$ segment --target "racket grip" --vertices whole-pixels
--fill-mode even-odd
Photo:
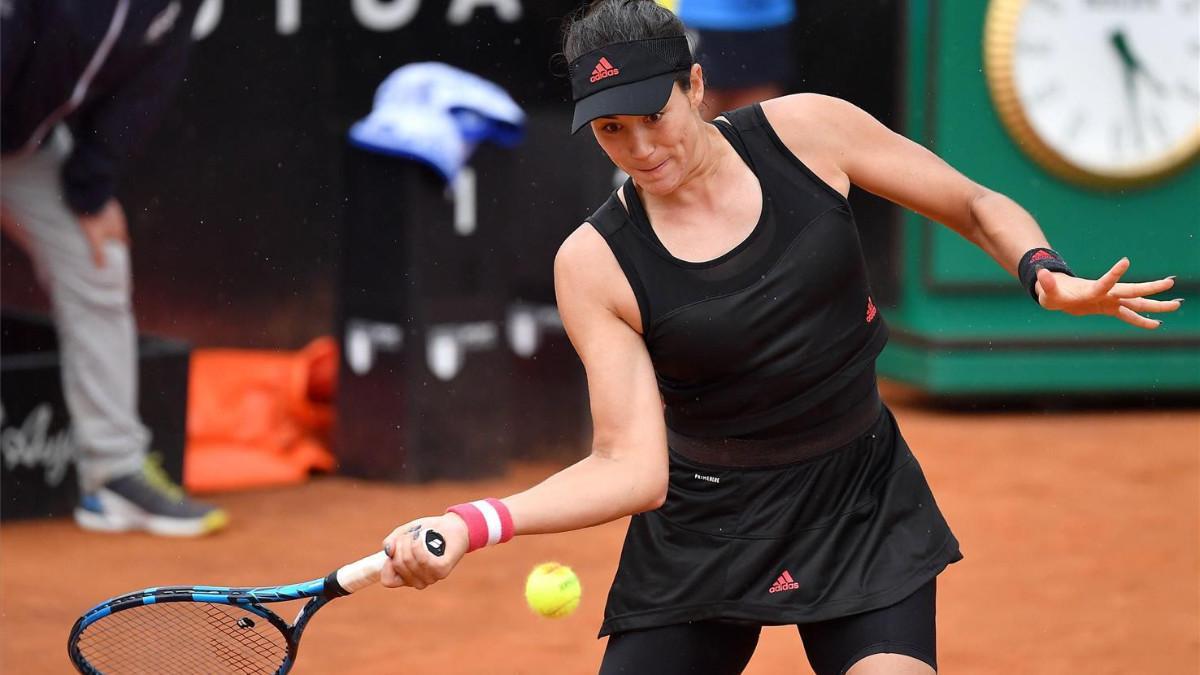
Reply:
[[[383,565],[388,564],[389,556],[381,551],[339,568],[331,577],[335,580],[337,586],[345,593],[336,593],[339,595],[352,593],[379,582]]]
[[[383,566],[389,563],[389,556],[381,551],[341,567],[327,577],[327,591],[336,596],[350,594],[379,582]],[[439,533],[432,530],[424,530],[426,549],[433,555],[440,557],[444,554],[444,539]]]

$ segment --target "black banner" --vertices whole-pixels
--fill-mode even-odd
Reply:
[[[59,356],[54,327],[43,317],[7,311],[0,317],[0,344],[4,350],[0,368],[0,519],[60,516],[70,514],[79,498],[74,465],[78,451],[62,389]],[[139,345],[139,408],[143,421],[154,431],[150,451],[158,454],[167,473],[179,483],[182,478],[190,347],[179,342],[142,336]]]

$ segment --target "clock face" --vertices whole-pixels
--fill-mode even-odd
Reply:
[[[1184,166],[1200,149],[1200,0],[992,0],[985,32],[985,55],[989,85],[1003,121],[1023,149],[1048,168],[1065,177],[1088,183],[1118,185],[1143,182]]]

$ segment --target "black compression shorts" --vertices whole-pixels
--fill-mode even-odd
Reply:
[[[936,644],[935,611],[936,582],[935,578],[907,598],[891,606],[850,616],[798,626],[809,662],[816,675],[842,675],[862,658],[879,653],[903,654],[922,661],[936,670]],[[735,675],[742,672],[755,650],[761,628],[757,625],[713,620],[621,632],[610,636],[599,675],[655,673],[659,675]]]

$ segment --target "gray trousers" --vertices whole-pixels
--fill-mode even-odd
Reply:
[[[131,267],[128,247],[123,242],[109,241],[105,249],[106,267],[96,268],[79,222],[64,201],[61,185],[61,167],[73,147],[69,132],[60,126],[36,153],[0,160],[0,200],[25,231],[28,246],[39,280],[51,299],[59,341],[63,387],[78,451],[77,466],[81,491],[90,493],[112,478],[140,470],[151,435],[139,418],[137,403],[137,336],[131,301]]]

